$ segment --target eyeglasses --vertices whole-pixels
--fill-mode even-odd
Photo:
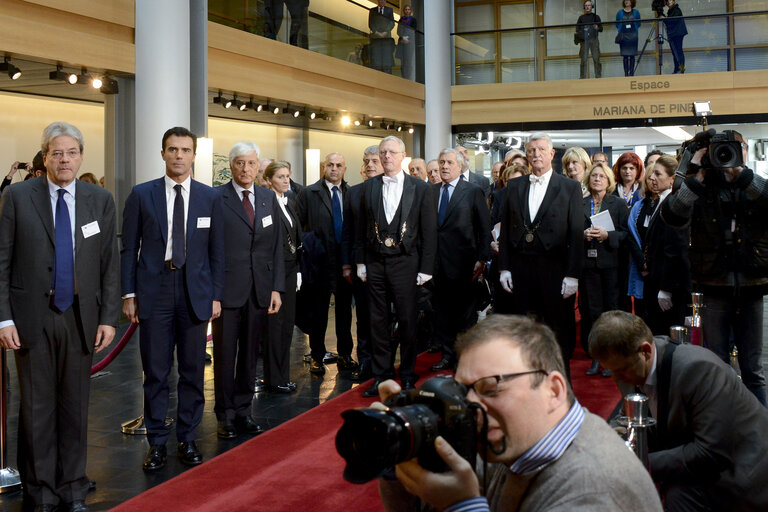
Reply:
[[[384,150],[380,150],[379,152],[381,156],[395,155],[403,153],[400,151],[394,151]]]
[[[540,373],[546,376],[548,372],[541,369],[535,369],[522,372],[486,377],[482,378],[467,386],[469,389],[473,389],[475,393],[482,397],[492,397],[496,395],[500,392],[499,385],[502,382],[513,379],[520,376]]]
[[[80,154],[79,150],[72,149],[65,152],[61,151],[54,151],[50,153],[50,158],[54,160],[58,160],[62,159],[65,155],[71,159],[78,157]]]
[[[246,166],[247,165],[253,167],[257,166],[258,162],[254,161],[236,160],[233,163],[234,166],[238,168],[242,168]]]

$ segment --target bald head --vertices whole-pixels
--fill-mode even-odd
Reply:
[[[410,175],[419,179],[423,181],[427,181],[427,176],[426,163],[424,159],[420,158],[415,158],[411,160],[408,166],[409,171]]]

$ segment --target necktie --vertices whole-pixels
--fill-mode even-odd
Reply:
[[[172,262],[175,267],[180,268],[185,264],[184,207],[184,200],[182,194],[182,186],[178,184],[174,186],[176,194],[173,211],[172,234]]]
[[[460,180],[467,180],[467,179],[463,173],[461,173],[460,176]]]
[[[54,286],[54,305],[60,312],[64,312],[73,304],[74,290],[74,261],[70,218],[68,208],[64,199],[65,189],[58,189],[59,196],[56,204],[55,219],[55,263]]]
[[[249,197],[250,191],[248,190],[243,190],[243,205],[246,213],[250,221],[251,226],[255,225],[254,224],[255,218],[255,214],[253,206],[250,201]]]
[[[443,187],[440,203],[438,213],[438,221],[441,226],[444,221],[446,215],[449,198],[449,190],[450,184],[444,184]]]
[[[332,202],[333,209],[332,207],[334,229],[335,237],[337,243],[341,243],[342,233],[342,209],[340,197],[338,191],[338,186],[332,186],[333,195]]]
[[[529,175],[529,180],[531,184],[543,184],[544,182],[544,177],[539,177],[532,174]]]

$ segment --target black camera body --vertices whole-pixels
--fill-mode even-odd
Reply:
[[[656,17],[660,17],[664,16],[663,10],[666,5],[666,4],[665,0],[653,0],[652,3],[652,10],[656,13]]]
[[[477,451],[477,405],[467,400],[467,388],[450,377],[438,376],[428,380],[419,388],[399,393],[387,402],[388,409],[365,408],[348,410],[341,414],[345,421],[336,436],[337,451],[347,462],[343,478],[353,483],[364,483],[382,475],[386,470],[397,464],[416,457],[421,467],[434,472],[443,472],[449,470],[434,448],[434,441],[439,434],[464,458],[474,467]]]
[[[709,149],[702,159],[701,167],[705,169],[710,169],[721,170],[743,166],[744,165],[741,141],[735,138],[735,133],[731,130],[727,130],[719,133],[712,129],[699,134],[691,140],[685,142],[682,147],[688,153],[692,155],[701,148]]]

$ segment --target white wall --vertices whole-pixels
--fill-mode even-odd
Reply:
[[[0,156],[0,174],[5,177],[14,161],[30,162],[40,149],[40,143],[43,130],[49,124],[56,121],[64,121],[76,126],[83,134],[85,146],[80,174],[87,172],[93,173],[98,179],[104,175],[104,105],[100,104],[0,92]],[[14,178],[14,182],[22,180],[24,175],[18,172]]]

